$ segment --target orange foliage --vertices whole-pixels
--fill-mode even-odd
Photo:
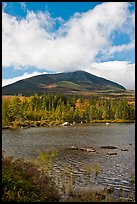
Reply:
[[[84,109],[84,110],[88,108],[89,106],[89,102],[86,98],[82,103],[80,99],[78,99],[75,104],[75,107],[78,109]]]

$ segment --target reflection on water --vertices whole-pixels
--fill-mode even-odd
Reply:
[[[59,177],[64,166],[64,165],[68,165],[71,169],[73,176],[76,176],[76,186],[86,187],[90,187],[93,181],[94,174],[93,174],[92,170],[90,175],[83,179],[83,165],[88,164],[94,167],[96,163],[100,165],[100,171],[99,175],[97,179],[98,183],[105,186],[112,185],[117,189],[118,189],[122,186],[124,190],[129,191],[130,182],[129,179],[129,175],[135,173],[135,124],[111,124],[106,126],[105,124],[81,124],[77,125],[65,127],[39,128],[35,128],[12,130],[2,130],[2,146],[5,151],[6,155],[12,155],[16,158],[36,158],[41,151],[56,150],[58,151],[58,156],[54,164],[54,169],[58,176]],[[86,152],[78,150],[72,150],[68,148],[72,145],[80,147],[94,147],[96,150],[96,152]],[[100,148],[105,145],[109,145],[116,146],[118,149],[110,150]],[[108,155],[107,152],[112,151],[118,153],[115,155]],[[125,148],[129,151],[120,151]]]

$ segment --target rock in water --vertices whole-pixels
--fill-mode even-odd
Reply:
[[[128,149],[126,147],[125,149],[121,149],[121,151],[128,151]]]
[[[74,150],[78,150],[78,147],[72,146],[70,146],[70,149]]]
[[[116,152],[107,152],[108,155],[116,155],[118,153]]]
[[[71,124],[69,122],[65,122],[61,125],[63,126],[67,126]]]

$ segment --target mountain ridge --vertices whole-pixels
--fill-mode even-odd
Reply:
[[[115,82],[109,80],[102,77],[99,77],[82,70],[77,70],[79,71],[48,74],[44,74],[35,76],[17,81],[12,84],[2,87],[2,95],[16,95],[21,94],[27,96],[32,95],[36,92],[39,96],[40,95],[44,93],[66,93],[72,94],[75,92],[82,92],[80,91],[88,92],[98,90],[127,90],[123,86]]]

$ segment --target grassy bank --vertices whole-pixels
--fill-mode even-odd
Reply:
[[[34,161],[15,160],[11,157],[7,157],[3,156],[2,159],[2,201],[5,202],[63,202],[61,201],[70,202],[124,202],[122,201],[131,202],[135,202],[135,197],[134,192],[131,187],[131,190],[126,198],[121,188],[119,192],[119,197],[115,198],[114,193],[114,187],[107,187],[103,189],[99,190],[94,190],[85,192],[80,190],[81,191],[73,191],[73,184],[74,180],[69,167],[65,166],[62,172],[62,193],[60,193],[60,185],[55,182],[55,177],[49,175],[50,168],[51,164],[53,164],[55,156],[56,156],[56,152],[52,152],[48,153],[41,153],[38,158]],[[87,176],[90,172],[90,166],[84,165],[84,175]],[[95,168],[95,179],[99,174],[99,167],[97,164]],[[134,176],[132,176],[130,180],[131,180],[131,186],[134,186]]]
[[[31,162],[25,162],[22,160],[15,160],[11,157],[3,157],[2,162],[2,201],[5,202],[58,202],[60,198],[56,188],[55,189],[55,184],[48,176],[44,174],[42,170],[40,170]]]

